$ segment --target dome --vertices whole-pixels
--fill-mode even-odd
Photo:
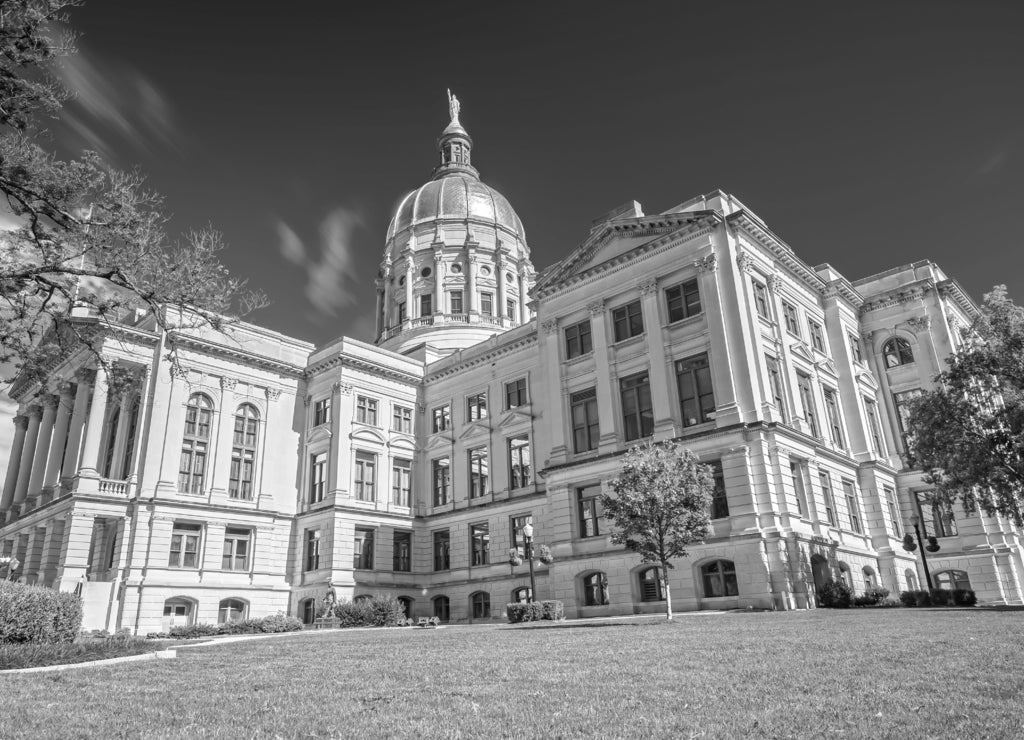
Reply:
[[[405,196],[399,205],[387,231],[387,241],[391,241],[396,235],[415,225],[442,220],[470,221],[502,228],[525,242],[525,232],[521,221],[505,197],[473,175],[465,172],[451,172],[438,179],[432,180]]]

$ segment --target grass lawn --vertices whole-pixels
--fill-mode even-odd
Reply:
[[[307,633],[214,646],[179,649],[178,659],[0,678],[0,737],[310,737],[522,737],[740,737],[1003,738],[1024,736],[1024,611],[890,609],[678,616],[676,623],[583,624],[567,627],[500,629],[492,626]]]

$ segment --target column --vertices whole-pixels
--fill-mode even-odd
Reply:
[[[188,368],[169,364],[170,386],[168,395],[166,427],[164,435],[156,435],[159,446],[160,460],[160,472],[156,487],[158,491],[172,493],[177,491],[181,438],[184,429],[185,409],[187,399],[183,398],[188,380]]]
[[[375,282],[376,286],[375,321],[376,322],[375,331],[375,338],[379,340],[385,328],[385,324],[383,320],[383,281],[379,279]]]
[[[500,318],[502,327],[507,325],[503,317],[507,317],[506,304],[507,288],[505,278],[505,273],[506,263],[499,244],[495,258],[495,265],[497,284],[497,305],[495,308],[495,315]]]
[[[29,485],[42,413],[42,409],[37,404],[28,408],[28,426],[19,466],[19,471],[14,496],[13,505],[18,506],[24,501]]]
[[[545,424],[551,437],[551,446],[550,457],[552,463],[564,461],[567,453],[567,445],[564,432],[565,426],[563,418],[566,407],[566,400],[563,394],[561,363],[559,350],[561,333],[556,319],[549,319],[542,322],[542,342],[540,346],[541,356],[541,370],[547,380],[548,396],[546,402],[549,406],[543,413],[551,415],[551,421]],[[534,399],[535,404],[540,399]],[[536,443],[533,449],[537,449]]]
[[[43,394],[41,398],[43,409],[36,446],[36,452],[33,462],[27,494],[34,497],[42,488],[43,475],[46,469],[51,440],[57,413],[57,406],[60,398],[52,394]]]
[[[237,382],[234,378],[222,377],[220,381],[221,395],[217,416],[218,424],[212,440],[213,443],[208,450],[207,466],[212,469],[211,487],[215,495],[225,495],[228,489],[232,446],[233,441],[235,405],[234,391]]]
[[[477,260],[476,256],[468,253],[466,263],[466,293],[464,301],[465,305],[464,309],[468,317],[469,315],[477,313],[476,288],[476,278]]]
[[[444,292],[443,269],[444,267],[443,254],[440,249],[434,252],[434,301],[433,314],[441,314],[445,313],[444,306]]]
[[[68,440],[68,432],[71,419],[74,400],[71,390],[71,384],[66,382],[59,385],[60,394],[55,425],[51,439],[50,451],[42,482],[42,490],[49,494],[58,483],[58,479],[64,459],[65,445]]]
[[[15,433],[9,458],[5,482],[2,495],[0,499],[0,514],[7,511],[13,502],[18,478],[21,458],[26,438],[26,432],[29,422],[28,416],[22,415],[16,415],[13,420],[15,427]]]
[[[406,294],[405,313],[407,322],[414,317],[413,308],[413,292],[414,268],[412,252],[408,251],[406,258],[405,289]]]
[[[608,446],[616,446],[618,441],[615,429],[614,412],[615,408],[608,348],[606,320],[606,312],[603,300],[587,305],[591,318],[591,331],[596,362],[596,390],[599,413],[599,449]]]
[[[93,542],[94,516],[70,511],[66,516],[58,563],[58,574],[54,586],[57,590],[70,591],[74,589],[86,573]]]
[[[727,261],[720,272],[717,257],[713,253],[697,263],[700,287],[700,294],[709,328],[709,352],[716,406],[716,421],[722,426],[740,421],[741,415],[738,392],[733,364],[736,354],[730,341],[732,332],[727,325],[727,318],[723,312],[726,306],[734,307],[729,317],[738,324],[735,330],[740,336],[740,342],[744,340],[744,327],[749,321],[756,330],[758,320],[744,297],[747,279],[743,271],[743,266],[738,274],[733,274],[732,267]],[[726,295],[723,283],[733,290]]]
[[[79,457],[81,449],[81,441],[89,408],[90,390],[95,378],[95,371],[87,368],[81,368],[76,372],[77,386],[63,463],[61,467],[61,479],[73,478],[78,473]]]
[[[382,320],[384,331],[390,329],[393,323],[392,312],[392,305],[393,301],[392,290],[392,283],[394,274],[389,260],[385,266],[383,284],[383,313]]]
[[[98,467],[101,441],[103,433],[108,392],[108,382],[105,371],[97,370],[93,393],[88,420],[84,434],[84,440],[81,464],[78,476],[99,478]]]
[[[114,446],[111,461],[111,469],[106,473],[109,478],[119,480],[128,476],[123,476],[125,449],[131,422],[131,413],[135,392],[135,388],[129,388],[121,393],[119,401],[119,413],[116,428],[113,432],[114,436],[113,442]]]
[[[527,293],[528,289],[527,276],[527,267],[521,266],[518,271],[518,286],[519,308],[519,324],[526,324],[529,318],[527,312]]]
[[[650,361],[650,382],[654,415],[654,436],[657,440],[675,436],[675,426],[673,420],[673,406],[669,389],[670,378],[667,368],[666,352],[662,334],[658,303],[658,291],[656,280],[652,278],[640,283],[643,318]]]

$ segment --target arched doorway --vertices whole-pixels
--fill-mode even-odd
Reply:
[[[819,606],[817,595],[819,591],[831,578],[827,559],[820,554],[816,554],[811,556],[811,566],[813,579],[815,590],[815,604]]]

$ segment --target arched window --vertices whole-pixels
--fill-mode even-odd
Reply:
[[[168,632],[172,627],[188,626],[193,623],[195,612],[194,603],[190,600],[181,597],[169,599],[165,602],[163,612],[163,631]]]
[[[220,602],[219,607],[218,623],[222,624],[236,621],[240,621],[246,618],[247,610],[247,603],[239,599],[225,599]]]
[[[229,486],[229,498],[248,500],[253,497],[253,484],[256,461],[259,424],[259,412],[252,404],[243,404],[238,409],[234,418],[234,431]]]
[[[472,594],[470,598],[471,604],[471,611],[473,619],[487,619],[491,617],[490,606],[490,597],[488,592],[479,591]]]
[[[183,436],[178,485],[180,492],[196,494],[202,493],[205,483],[206,462],[210,437],[213,404],[207,396],[198,393],[192,395],[189,399],[186,411],[185,428]]]
[[[433,608],[433,616],[437,617],[440,621],[446,622],[449,621],[450,615],[450,604],[448,596],[437,596],[432,600]]]
[[[965,571],[959,570],[947,570],[934,573],[934,580],[937,588],[950,590],[955,589],[971,589],[971,586],[968,575]]]
[[[737,596],[738,590],[734,561],[724,560],[716,560],[705,564],[701,568],[701,574],[705,598],[729,596]]]
[[[661,586],[660,571],[656,566],[639,571],[638,575],[641,600],[646,602],[649,601],[661,601],[665,599]]]
[[[317,604],[315,598],[308,598],[300,602],[300,614],[303,624],[314,624],[316,617],[316,612]]]
[[[909,341],[901,337],[894,337],[885,343],[883,347],[883,353],[884,363],[886,368],[892,368],[903,365],[909,364],[914,362],[914,355]]]
[[[517,588],[512,591],[512,603],[529,603],[531,596],[531,592],[530,588],[525,586]]]
[[[405,596],[401,596],[396,600],[402,605],[403,612],[406,618],[410,618],[412,616],[413,606],[413,599]]]
[[[843,561],[838,564],[841,581],[852,591],[854,588],[853,578],[848,564]]]
[[[595,572],[584,577],[583,581],[584,597],[585,605],[590,606],[607,605],[609,601],[608,583],[607,576],[602,572]]]
[[[907,590],[918,590],[918,585],[916,573],[911,569],[905,569],[905,577],[907,585]]]
[[[875,573],[871,567],[865,566],[862,570],[865,590],[866,589],[874,588],[877,584]]]

